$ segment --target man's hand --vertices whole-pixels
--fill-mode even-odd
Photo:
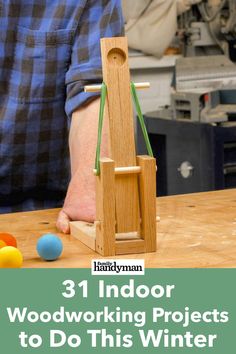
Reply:
[[[73,113],[69,139],[71,163],[71,169],[72,177],[68,189],[64,205],[58,217],[57,224],[58,229],[65,233],[69,233],[69,221],[81,220],[91,222],[95,221],[95,176],[93,175],[97,138],[97,133],[99,105],[99,99],[96,99],[86,106],[79,109]],[[107,125],[104,123],[101,152],[101,156],[108,156],[108,150]]]

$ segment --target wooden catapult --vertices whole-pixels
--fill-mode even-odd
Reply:
[[[154,158],[149,156],[136,156],[130,76],[128,62],[128,46],[126,37],[111,38],[101,39],[101,48],[103,72],[103,80],[106,86],[107,92],[105,104],[104,119],[108,119],[111,158],[100,158],[100,173],[96,177],[96,220],[94,224],[79,221],[70,223],[71,234],[89,247],[103,256],[109,256],[136,253],[154,252],[156,248],[156,162]],[[86,86],[86,91],[96,91],[101,90],[101,85]],[[146,85],[137,84],[136,88],[142,88]]]

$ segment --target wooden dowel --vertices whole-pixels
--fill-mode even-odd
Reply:
[[[141,171],[141,170],[140,166],[133,166],[129,167],[119,167],[115,168],[115,175],[126,174],[131,174],[140,173]]]
[[[141,172],[141,167],[139,166],[130,166],[128,167],[116,167],[115,170],[115,175],[130,174],[137,174]],[[98,170],[94,169],[93,170],[94,175],[96,175],[97,171]],[[156,165],[156,169],[157,171],[157,167]]]
[[[143,82],[141,83],[136,83],[134,84],[136,89],[143,89],[150,88],[150,82]]]
[[[84,86],[84,92],[97,92],[101,90],[101,85],[99,84],[95,85],[88,85]]]
[[[115,170],[115,175],[127,174],[131,174],[140,173],[141,171],[141,170],[140,166],[132,166],[128,167],[116,167]],[[96,176],[96,169],[93,169],[93,172]]]
[[[88,85],[84,86],[84,91],[87,92],[97,92],[101,90],[101,84],[96,84],[98,85]],[[150,87],[150,83],[148,82],[144,82],[142,83],[135,83],[136,90],[137,89],[143,89],[148,88]]]

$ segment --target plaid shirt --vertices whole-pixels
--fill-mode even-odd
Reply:
[[[114,0],[0,0],[0,212],[7,212],[49,207],[60,206],[65,195],[69,179],[68,132],[69,122],[72,112],[90,98],[93,94],[83,93],[84,84],[101,82],[100,37],[123,36],[123,27],[120,1]]]

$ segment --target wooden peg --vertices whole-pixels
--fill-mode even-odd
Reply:
[[[94,85],[88,85],[84,86],[84,91],[87,92],[97,92],[101,91],[102,84],[101,86],[101,84],[98,84]],[[143,89],[150,88],[150,83],[148,82],[145,82],[141,83],[135,83],[136,90],[137,89]]]
[[[133,174],[137,174],[141,172],[141,170],[140,166],[132,166],[128,167],[116,167],[114,170],[115,175],[120,175]],[[97,170],[95,169],[93,169],[93,173],[96,175],[97,174]]]

